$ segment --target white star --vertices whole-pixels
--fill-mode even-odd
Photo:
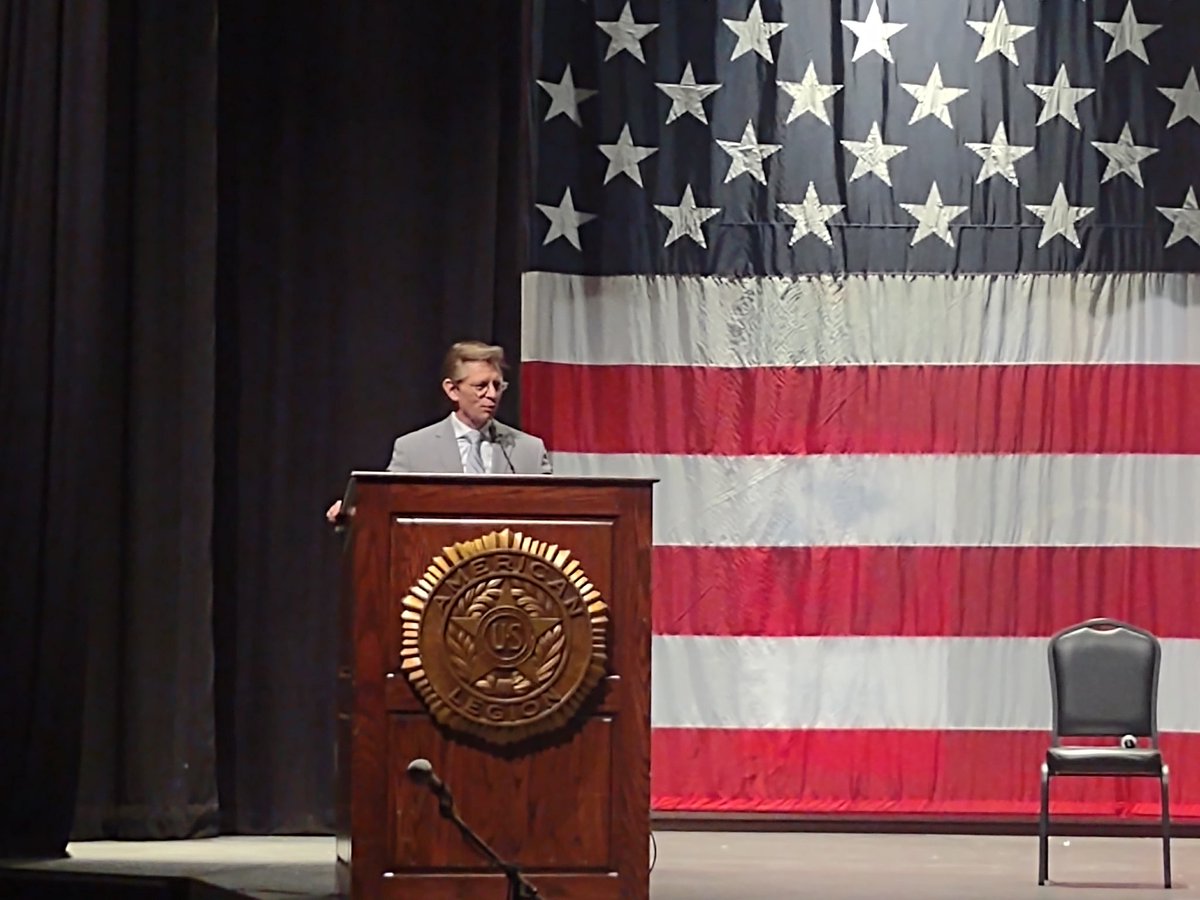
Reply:
[[[768,62],[773,62],[773,57],[769,42],[772,37],[786,28],[788,24],[781,21],[770,22],[764,21],[760,6],[760,0],[755,0],[745,20],[723,19],[724,23],[737,35],[737,43],[730,58],[731,62],[744,54],[753,51]]]
[[[981,183],[993,175],[1000,175],[1015,186],[1019,186],[1015,168],[1015,162],[1034,150],[1034,146],[1021,146],[1009,144],[1003,122],[997,126],[991,143],[966,142],[966,146],[982,158],[983,164],[975,183]]]
[[[623,128],[616,144],[606,145],[599,145],[600,151],[610,160],[604,180],[605,185],[617,175],[625,174],[639,186],[644,188],[639,167],[640,162],[657,152],[658,148],[649,146],[638,146],[633,143],[630,132],[630,128],[627,123]]]
[[[656,87],[670,98],[673,103],[666,119],[667,125],[684,114],[689,114],[705,124],[708,122],[703,105],[703,100],[722,86],[721,84],[697,84],[694,77],[692,66],[689,62],[685,67],[680,83],[656,83]]]
[[[901,83],[901,87],[918,101],[909,122],[911,124],[932,115],[949,127],[953,128],[948,105],[968,92],[966,88],[944,87],[939,66],[936,62],[926,84]]]
[[[1166,242],[1165,247],[1169,247],[1187,237],[1200,246],[1200,211],[1198,207],[1194,189],[1189,187],[1183,206],[1178,208],[1157,207],[1158,211],[1172,222],[1174,227],[1170,236]]]
[[[650,33],[659,27],[659,23],[637,23],[633,18],[630,1],[626,3],[617,21],[596,21],[597,26],[609,34],[611,39],[604,59],[607,61],[622,51],[626,51],[644,64],[645,58],[640,42]]]
[[[997,51],[1015,65],[1019,65],[1015,42],[1020,38],[1033,31],[1033,26],[1011,24],[1006,10],[1005,3],[1001,0],[991,21],[979,21],[967,20],[967,24],[984,38],[974,61],[978,62]]]
[[[1080,248],[1080,243],[1075,227],[1075,222],[1091,213],[1092,207],[1075,207],[1068,204],[1063,184],[1060,182],[1050,205],[1026,205],[1026,209],[1044,221],[1038,245],[1039,249],[1057,235],[1061,235],[1076,247]]]
[[[1070,86],[1065,64],[1061,64],[1052,85],[1043,85],[1031,84],[1025,85],[1045,102],[1035,125],[1039,126],[1059,115],[1078,130],[1082,130],[1077,114],[1076,105],[1094,92],[1095,88],[1075,88]]]
[[[910,245],[914,246],[928,236],[936,236],[952,248],[956,245],[949,229],[950,222],[967,210],[968,206],[947,205],[943,203],[936,181],[931,186],[927,199],[923,204],[900,203],[901,208],[918,220],[917,228]]]
[[[801,82],[777,81],[778,86],[792,97],[794,101],[784,125],[807,113],[812,114],[826,124],[831,124],[824,103],[843,88],[843,84],[821,84],[816,76],[814,63],[810,61]]]
[[[822,204],[813,183],[810,180],[803,203],[778,203],[778,208],[795,220],[788,246],[793,245],[806,235],[815,235],[828,246],[832,246],[832,240],[827,224],[828,220],[845,208],[842,204]]]
[[[570,65],[568,64],[559,83],[537,79],[537,84],[549,94],[551,103],[543,121],[548,121],[560,114],[564,114],[578,125],[582,125],[578,110],[578,103],[597,94],[595,90],[576,88],[574,84]]]
[[[1113,42],[1106,57],[1106,62],[1112,61],[1123,53],[1128,51],[1145,63],[1150,63],[1144,44],[1144,39],[1161,28],[1161,24],[1152,24],[1144,25],[1138,22],[1135,15],[1132,0],[1129,1],[1119,22],[1106,22],[1096,21],[1095,25],[1114,38]]]
[[[670,230],[664,244],[665,248],[685,236],[690,238],[702,247],[707,249],[707,244],[702,228],[703,223],[720,212],[720,208],[699,207],[695,204],[692,188],[689,183],[685,188],[679,205],[675,206],[655,204],[655,208],[670,220]]]
[[[1197,82],[1196,69],[1191,68],[1182,88],[1170,88],[1158,87],[1159,91],[1175,104],[1167,128],[1172,127],[1179,122],[1189,118],[1200,123],[1200,87]]]
[[[740,140],[736,141],[717,140],[717,144],[730,156],[731,162],[724,181],[727,183],[744,172],[762,184],[766,185],[766,178],[763,167],[763,160],[782,149],[781,144],[759,144],[752,122],[748,120]]]
[[[878,122],[872,124],[866,141],[840,140],[841,144],[857,158],[855,168],[849,180],[853,181],[867,174],[874,174],[891,187],[890,174],[887,165],[890,159],[906,150],[908,145],[892,145],[883,143]]]
[[[842,24],[848,28],[855,34],[857,41],[851,62],[856,61],[870,52],[876,52],[886,60],[894,63],[888,42],[897,33],[907,27],[907,23],[884,22],[879,10],[877,0],[872,0],[872,5],[864,21],[841,19]]]
[[[570,189],[566,188],[558,206],[536,204],[537,209],[549,219],[549,227],[542,246],[546,245],[560,237],[565,237],[570,244],[580,251],[581,247],[578,230],[581,225],[596,218],[594,214],[575,211]]]
[[[1144,187],[1140,166],[1140,162],[1158,152],[1158,148],[1136,145],[1133,141],[1130,125],[1126,123],[1117,142],[1111,143],[1095,141],[1090,144],[1107,157],[1108,164],[1100,182],[1105,183],[1118,175],[1124,174],[1131,178],[1139,187]]]

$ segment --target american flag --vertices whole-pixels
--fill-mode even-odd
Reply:
[[[1200,85],[1200,3],[1173,0],[542,0],[533,11],[531,250],[523,278],[522,421],[551,447],[557,473],[655,475],[652,799],[657,810],[936,815],[1032,814],[1050,722],[1045,638],[1061,627],[1098,614],[1133,621],[1165,640],[1159,712],[1176,816],[1200,815],[1200,428]],[[1056,811],[1107,815],[1157,814],[1155,786],[1107,779],[1055,783]]]

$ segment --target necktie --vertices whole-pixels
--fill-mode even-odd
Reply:
[[[484,474],[485,470],[481,450],[482,433],[478,431],[472,430],[466,436],[468,443],[468,452],[464,472],[471,474]]]

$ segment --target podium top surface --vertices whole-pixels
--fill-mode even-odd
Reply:
[[[651,485],[661,480],[657,477],[635,476],[614,476],[566,475],[558,474],[546,475],[540,474],[534,475],[503,473],[473,474],[457,473],[403,473],[367,470],[352,470],[349,477],[350,482],[393,483],[458,483],[469,484],[475,487],[492,484],[509,486],[526,485],[545,487],[557,485],[583,487]]]

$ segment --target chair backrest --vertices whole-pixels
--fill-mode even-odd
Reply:
[[[1053,716],[1053,739],[1056,745],[1061,736],[1124,736],[1150,737],[1154,746],[1158,745],[1157,718],[1157,696],[1161,651],[1160,643],[1153,634],[1130,624],[1099,617],[1064,629],[1049,639],[1049,660]]]

